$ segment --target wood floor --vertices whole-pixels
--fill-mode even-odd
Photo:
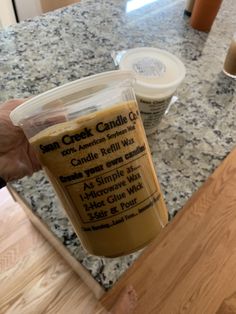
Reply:
[[[32,225],[23,210],[11,197],[5,188],[0,190],[0,314],[35,314],[42,313],[85,314],[106,313],[90,291],[75,272],[68,266],[55,250]]]
[[[192,314],[236,314],[236,148],[225,160],[201,188],[197,191],[173,220],[134,263],[118,282],[100,301],[108,308],[126,284],[132,284],[138,294],[138,302],[136,314],[175,314],[179,313]]]
[[[40,2],[42,10],[43,13],[55,10],[59,8],[60,8],[71,5],[79,2],[79,0],[49,0],[51,1],[45,0],[40,0]]]
[[[101,297],[101,303],[109,310],[121,291],[130,284],[135,288],[138,296],[138,302],[135,314],[175,314],[179,313],[194,314],[236,314],[236,148],[224,161],[214,173],[198,191],[194,194],[181,211],[134,263],[110,291]],[[82,281],[62,259],[56,252],[32,226],[19,205],[10,203],[0,195],[1,204],[0,211],[0,314],[11,313],[18,314],[57,313],[70,314],[76,313],[87,314],[104,313],[102,308]]]

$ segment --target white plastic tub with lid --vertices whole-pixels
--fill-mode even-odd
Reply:
[[[186,72],[184,64],[176,57],[172,54],[164,50],[155,48],[145,47],[143,48],[137,48],[128,50],[124,53],[122,55],[119,61],[119,66],[121,70],[127,70],[132,71],[136,79],[134,86],[135,92],[142,118],[145,130],[147,134],[151,134],[157,130],[158,124],[165,113],[171,101],[171,99],[176,90],[183,80]]]

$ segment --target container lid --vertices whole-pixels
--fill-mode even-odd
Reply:
[[[119,66],[121,70],[128,70],[133,72],[136,78],[135,90],[142,93],[157,94],[163,93],[167,93],[175,90],[185,77],[186,71],[184,64],[175,56],[167,51],[155,48],[147,47],[138,48],[127,50],[121,57]]]
[[[28,100],[16,108],[10,113],[10,117],[14,125],[20,125],[21,121],[42,112],[46,110],[54,110],[60,107],[60,100],[61,102],[61,107],[65,106],[70,105],[76,101],[85,99],[105,89],[106,88],[115,87],[130,80],[134,81],[134,76],[131,71],[126,71],[116,70],[98,74],[80,79],[74,81],[48,91],[43,93]]]

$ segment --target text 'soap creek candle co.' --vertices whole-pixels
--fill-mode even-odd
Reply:
[[[133,75],[126,71],[113,71],[82,79],[62,86],[31,99],[20,106],[11,113],[11,118],[14,124],[22,127],[31,144],[34,148],[72,224],[84,247],[89,253],[101,256],[114,257],[130,253],[143,247],[158,235],[161,229],[167,222],[167,212],[156,175],[138,107],[133,90]]]

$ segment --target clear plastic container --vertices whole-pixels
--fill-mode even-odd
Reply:
[[[232,78],[236,79],[236,32],[234,35],[231,43],[226,56],[224,64],[223,71],[226,75]]]
[[[210,32],[212,26],[220,8],[222,1],[223,0],[196,0],[194,4],[194,5],[191,17],[190,23],[193,28],[204,32]]]
[[[11,114],[11,118],[14,124],[20,126],[26,134],[51,182],[73,226],[83,245],[88,252],[95,255],[113,257],[130,253],[143,247],[158,235],[162,227],[166,224],[168,219],[166,207],[159,187],[145,133],[132,86],[134,81],[132,73],[124,71],[113,71],[82,79],[52,90],[29,100],[14,110]]]

